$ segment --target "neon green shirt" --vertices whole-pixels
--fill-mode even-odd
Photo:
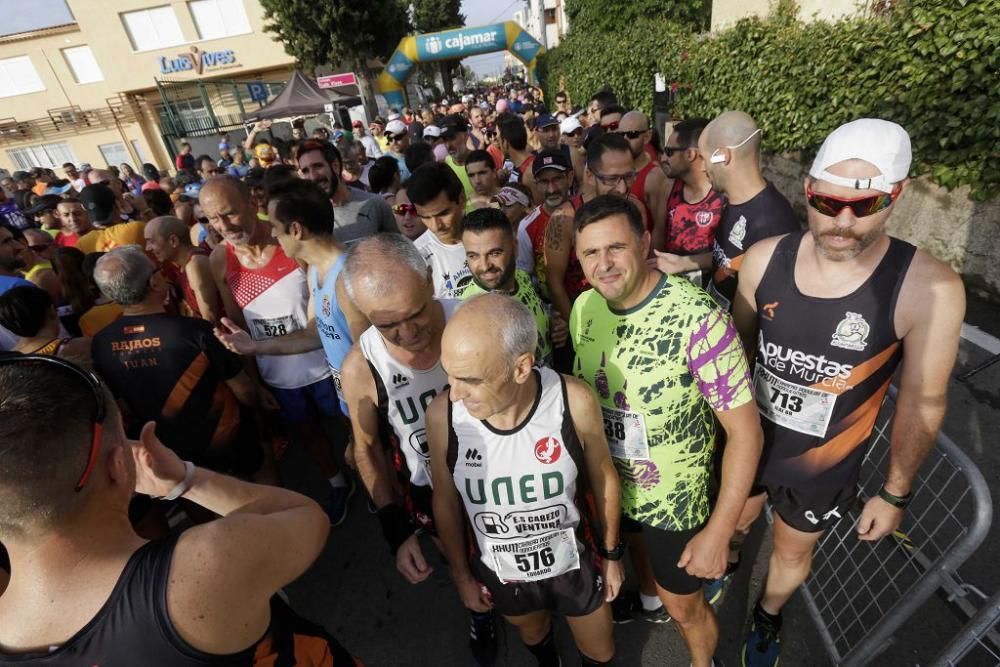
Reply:
[[[455,173],[463,184],[463,188],[466,196],[466,203],[465,212],[468,213],[474,210],[473,199],[475,196],[475,192],[465,168],[464,165],[459,166],[449,154],[444,161]]]
[[[517,269],[515,273],[516,285],[516,292],[510,296],[525,305],[534,315],[538,331],[538,341],[536,349],[536,364],[551,367],[552,363],[552,348],[550,340],[550,318],[549,311],[539,295],[538,291],[530,275],[522,269]],[[458,299],[465,300],[475,295],[487,293],[488,291],[473,280],[466,284],[458,295]]]
[[[595,388],[604,414],[605,431],[621,481],[623,514],[645,524],[670,531],[692,530],[704,523],[709,515],[709,474],[715,438],[714,410],[732,409],[753,400],[745,353],[729,314],[718,308],[709,295],[683,278],[663,275],[645,301],[626,311],[614,311],[596,290],[585,291],[574,304],[568,327],[576,352],[574,374]]]

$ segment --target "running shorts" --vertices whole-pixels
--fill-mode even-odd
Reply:
[[[279,405],[281,416],[286,423],[294,425],[303,423],[308,420],[310,416],[318,414],[322,416],[334,418],[340,415],[339,400],[332,380],[328,377],[311,384],[291,389],[269,387]]]
[[[773,485],[754,486],[751,492],[751,496],[766,493],[774,511],[791,527],[802,532],[809,533],[823,532],[843,518],[853,506],[857,498],[857,488],[853,486],[845,489],[835,489],[814,488],[804,489]]]
[[[539,611],[548,611],[555,614],[572,617],[586,616],[599,609],[604,602],[605,593],[600,558],[588,549],[579,554],[580,567],[555,577],[533,582],[501,582],[493,571],[476,556],[472,564],[473,574],[488,593],[497,612],[505,616],[520,616]]]
[[[682,568],[676,566],[688,542],[701,531],[704,525],[684,531],[667,531],[644,524],[642,532],[643,540],[649,554],[657,584],[668,592],[678,595],[688,595],[702,590],[703,580],[689,574]]]

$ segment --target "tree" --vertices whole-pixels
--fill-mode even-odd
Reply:
[[[461,0],[412,0],[412,18],[415,30],[420,33],[426,33],[461,27],[465,25],[465,16],[460,12],[461,6]],[[452,71],[454,61],[440,61],[440,67],[442,78],[442,83],[448,96],[453,94]]]
[[[368,65],[369,59],[386,58],[393,52],[400,39],[408,33],[410,28],[406,5],[400,0],[366,0],[362,3],[355,0],[260,0],[265,12],[265,30],[272,33],[283,43],[286,53],[294,57],[301,67],[313,69],[319,66],[335,66],[342,63],[349,64],[359,76],[359,82],[366,113],[370,119],[377,115],[374,93],[374,72]]]

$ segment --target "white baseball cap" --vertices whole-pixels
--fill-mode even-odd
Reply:
[[[387,134],[394,135],[405,134],[407,130],[406,126],[401,119],[395,119],[389,121],[385,127],[384,132]]]
[[[440,127],[433,125],[429,125],[424,128],[423,133],[423,137],[441,137],[441,131]]]
[[[582,128],[582,125],[576,116],[569,116],[560,123],[560,133],[568,135],[581,128]]]
[[[910,137],[900,125],[886,120],[865,118],[856,120],[840,126],[827,136],[819,150],[809,172],[810,176],[833,184],[856,189],[874,189],[890,194],[895,184],[907,179],[912,158]],[[880,175],[867,179],[853,179],[831,174],[826,170],[831,166],[850,159],[859,159],[871,164],[881,171]]]

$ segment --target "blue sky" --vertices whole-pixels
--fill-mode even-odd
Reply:
[[[510,19],[515,11],[523,8],[526,4],[525,0],[462,0],[462,12],[466,17],[466,25],[471,26],[482,25]],[[500,52],[470,57],[462,61],[468,66],[480,77],[502,71],[505,52]]]

